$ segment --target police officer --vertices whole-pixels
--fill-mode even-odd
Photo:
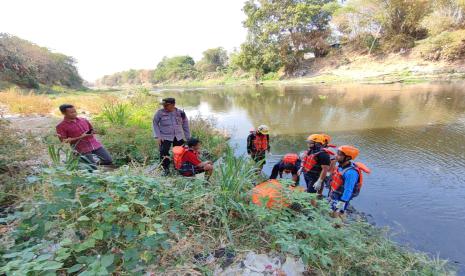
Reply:
[[[153,119],[153,128],[154,136],[158,141],[160,157],[165,174],[169,174],[169,166],[170,162],[169,153],[171,146],[178,146],[183,145],[186,140],[191,138],[188,119],[184,111],[175,107],[175,98],[166,98],[161,101],[163,108],[156,112]]]

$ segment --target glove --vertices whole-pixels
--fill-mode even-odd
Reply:
[[[331,176],[331,172],[328,171],[326,174],[326,177],[330,177]]]
[[[318,191],[321,189],[322,185],[322,181],[323,180],[319,179],[314,183],[313,188]]]
[[[297,172],[297,174],[299,177],[302,173],[302,170],[304,169],[300,168]]]
[[[338,201],[335,207],[336,209],[337,210],[341,212],[344,212],[344,207],[345,209],[346,202],[342,201]]]

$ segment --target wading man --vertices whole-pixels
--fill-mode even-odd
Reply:
[[[185,112],[175,107],[175,98],[166,98],[161,101],[163,108],[156,112],[153,119],[153,128],[154,136],[158,141],[160,157],[165,174],[169,174],[170,157],[169,153],[171,146],[182,146],[186,140],[191,138],[191,136],[187,117]]]
[[[64,117],[64,118],[56,127],[56,131],[60,141],[71,144],[76,153],[80,155],[80,159],[91,164],[95,169],[95,165],[112,165],[112,159],[109,153],[95,137],[93,127],[87,119],[78,117],[75,107],[69,104],[62,104],[59,108]],[[96,161],[92,155],[95,155],[100,159]]]

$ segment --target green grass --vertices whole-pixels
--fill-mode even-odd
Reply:
[[[72,171],[59,167],[45,169],[33,186],[34,192],[30,199],[23,202],[21,210],[1,220],[5,223],[17,222],[16,231],[8,233],[14,244],[1,250],[0,271],[8,275],[16,275],[78,272],[87,275],[116,273],[121,274],[141,275],[145,272],[161,273],[175,271],[181,266],[204,272],[213,271],[214,265],[199,266],[193,262],[193,255],[208,252],[226,245],[231,251],[242,252],[248,250],[264,252],[276,251],[281,253],[302,257],[311,272],[318,273],[367,275],[380,274],[403,275],[445,275],[451,273],[443,261],[433,260],[422,254],[409,252],[386,239],[383,232],[364,222],[356,222],[345,225],[329,216],[328,205],[321,201],[317,209],[308,203],[313,196],[306,193],[293,193],[285,187],[283,191],[291,201],[301,205],[298,211],[285,208],[271,210],[253,205],[249,200],[249,193],[256,179],[254,164],[228,150],[209,183],[199,179],[165,178],[155,175],[146,175],[139,169],[124,168],[112,173]]]

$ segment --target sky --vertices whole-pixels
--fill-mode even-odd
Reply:
[[[241,24],[245,17],[242,11],[244,0],[84,0],[1,0],[0,31],[15,35],[55,51],[74,57],[78,61],[77,66],[82,77],[90,82],[107,74],[130,69],[154,69],[163,56],[190,55],[196,60],[200,59],[204,50],[221,46],[230,51],[239,46],[245,40],[246,31]]]

